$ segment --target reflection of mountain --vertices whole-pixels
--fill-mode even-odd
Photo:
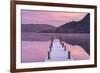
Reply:
[[[83,19],[77,22],[73,21],[68,23],[65,23],[65,24],[61,26],[56,29],[56,32],[65,33],[89,33],[90,31],[90,14],[87,14]]]
[[[22,24],[22,28],[21,26],[22,30],[21,28],[22,32],[32,32],[45,33],[89,33],[90,31],[90,14],[87,14],[83,19],[77,22],[73,21],[68,23],[66,23],[61,26],[57,28],[51,25],[43,24]]]
[[[22,32],[50,32],[55,30],[56,28],[53,26],[45,24],[22,24],[21,28]]]

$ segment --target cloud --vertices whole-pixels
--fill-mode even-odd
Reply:
[[[46,24],[53,25],[57,27],[65,23],[73,21],[78,21],[82,19],[87,13],[81,13],[67,12],[62,12],[58,11],[60,12],[52,11],[43,11],[29,10],[23,10],[21,11],[22,17],[22,24]]]

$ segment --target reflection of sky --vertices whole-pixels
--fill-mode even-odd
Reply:
[[[35,42],[37,41],[33,42],[27,41],[22,41],[22,54],[21,58],[22,58],[21,62],[23,63],[38,62],[44,62],[45,61],[48,54],[49,47],[51,43],[51,41],[46,41],[42,42],[44,41]],[[81,46],[76,45],[72,45],[64,42],[65,45],[67,50],[69,50],[71,53],[71,57],[72,55],[73,60],[88,60],[89,58],[89,56],[84,50]],[[57,52],[57,49],[60,49],[56,47],[57,48],[53,48],[56,49]],[[51,49],[53,50],[51,52],[56,50]],[[59,42],[57,41],[56,41],[57,43]],[[62,47],[61,49],[63,49]],[[66,52],[67,54],[67,51]]]
[[[22,24],[47,24],[56,26],[56,27],[68,22],[74,21],[78,21],[82,19],[82,17],[83,19],[86,14],[87,13],[77,13],[65,12],[61,12],[47,11],[38,11],[26,10],[22,10],[21,14],[22,12]]]
[[[88,60],[89,58],[89,54],[88,56],[87,52],[85,52],[84,48],[80,47],[82,46],[76,45],[70,45],[72,44],[65,43],[66,47],[70,52],[73,59],[76,60]]]
[[[22,41],[22,53],[21,58],[22,58],[21,62],[23,63],[30,62],[41,62],[45,61],[48,51],[49,47],[48,46],[50,45],[50,41],[45,41],[35,42],[37,41],[33,42],[27,41]],[[37,44],[38,44],[38,45],[37,46]]]

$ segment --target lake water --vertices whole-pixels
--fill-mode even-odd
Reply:
[[[54,33],[22,33],[22,37],[21,35],[22,39],[22,47],[21,51],[22,49],[21,56],[21,62],[23,63],[38,62],[45,62],[46,56],[48,55],[48,51],[50,48],[51,43],[51,39],[52,37],[57,38],[61,37],[62,41],[66,42],[66,43],[74,45],[78,45],[82,47],[87,53],[89,56],[90,50],[90,44],[89,46],[90,42],[90,38],[89,34],[68,34]]]

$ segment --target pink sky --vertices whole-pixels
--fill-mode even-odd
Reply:
[[[51,42],[49,41],[43,41],[39,42],[41,41],[37,42],[23,41],[22,42],[22,57],[21,55],[22,59],[22,62],[35,62],[33,61],[37,62],[41,62],[45,61],[46,57],[48,53],[49,46]],[[37,45],[38,44],[40,45]]]
[[[22,17],[22,24],[47,24],[52,25],[56,27],[58,27],[68,22],[75,21],[80,21],[83,17],[84,19],[84,16],[88,13],[82,13],[68,12],[62,12],[58,11],[60,12],[50,11],[38,11],[34,10],[36,11],[32,10],[23,10],[21,11]]]

